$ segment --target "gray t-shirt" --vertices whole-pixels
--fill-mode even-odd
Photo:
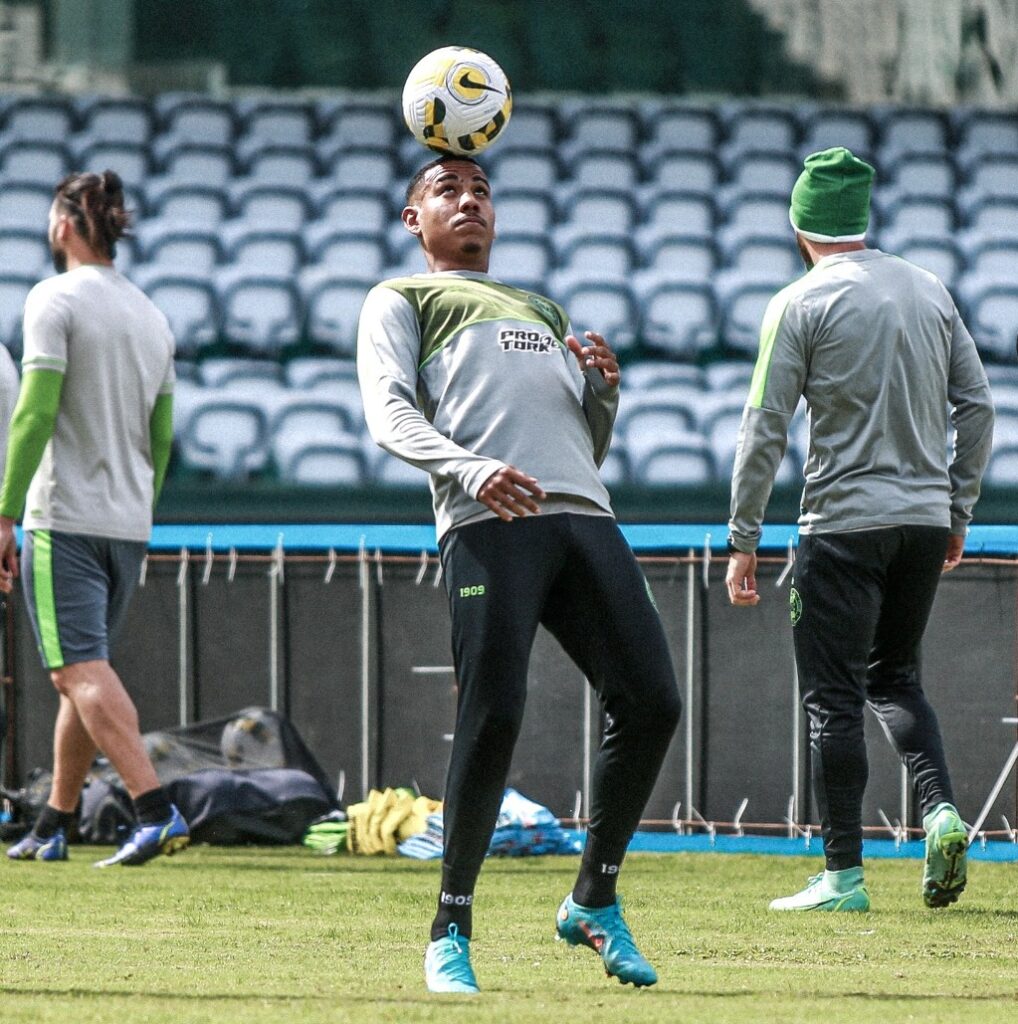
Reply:
[[[152,532],[153,470],[150,440],[150,419],[158,395],[172,393],[174,381],[174,340],[165,317],[144,293],[110,266],[88,265],[40,282],[30,292],[25,304],[23,371],[48,370],[65,374],[55,429],[28,492],[24,528],[45,529],[117,539],[146,541]]]

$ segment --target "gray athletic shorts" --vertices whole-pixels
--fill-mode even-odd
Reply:
[[[140,569],[147,550],[146,542],[118,540],[39,529],[25,532],[21,558],[21,574],[26,603],[43,665],[52,670],[71,664],[94,660],[109,660],[110,645],[123,624],[131,597],[139,580]]]

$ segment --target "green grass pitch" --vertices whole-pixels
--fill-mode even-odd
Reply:
[[[1018,863],[971,864],[969,890],[955,907],[935,912],[924,908],[918,893],[921,865],[916,861],[870,861],[866,872],[874,908],[869,914],[781,915],[767,912],[768,899],[795,891],[817,865],[817,859],[715,855],[631,855],[621,885],[634,935],[661,975],[657,987],[637,992],[605,977],[593,952],[553,941],[554,913],[575,876],[575,858],[489,861],[482,875],[475,910],[474,964],[483,991],[479,997],[429,995],[423,989],[422,956],[437,886],[437,865],[377,858],[321,857],[300,848],[195,848],[137,869],[92,870],[91,863],[107,851],[78,846],[68,864],[3,863],[0,1022],[156,1024],[323,1024],[393,1022],[662,1022],[849,1022],[853,1024],[970,1019],[981,1023],[1018,1021]]]

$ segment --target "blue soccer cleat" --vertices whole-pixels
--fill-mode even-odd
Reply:
[[[469,939],[460,935],[457,924],[450,924],[447,935],[429,943],[425,956],[425,977],[428,990],[435,993],[478,994],[479,989],[469,958]]]
[[[129,840],[110,858],[98,862],[93,866],[101,868],[120,865],[127,866],[141,865],[159,854],[171,855],[187,846],[190,842],[188,825],[176,807],[171,805],[171,816],[166,821],[151,825],[139,825]]]
[[[13,860],[66,861],[68,857],[66,836],[63,829],[58,829],[52,836],[44,839],[38,837],[32,832],[6,851],[7,857]]]
[[[623,916],[620,900],[604,908],[588,908],[575,904],[570,893],[561,905],[557,917],[557,937],[573,945],[586,945],[600,955],[608,977],[617,977],[622,984],[632,983],[636,988],[653,985],[659,980],[654,969],[638,950]]]

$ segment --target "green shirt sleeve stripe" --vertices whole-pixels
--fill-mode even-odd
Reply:
[[[33,554],[32,562],[33,582],[33,591],[43,656],[48,668],[52,670],[63,667],[64,661],[59,635],[54,592],[52,558],[52,536],[49,530],[37,530],[32,532]]]
[[[784,289],[773,297],[766,309],[761,328],[759,352],[751,381],[748,403],[751,407],[760,408],[763,402],[776,336],[791,296],[789,289]]]

